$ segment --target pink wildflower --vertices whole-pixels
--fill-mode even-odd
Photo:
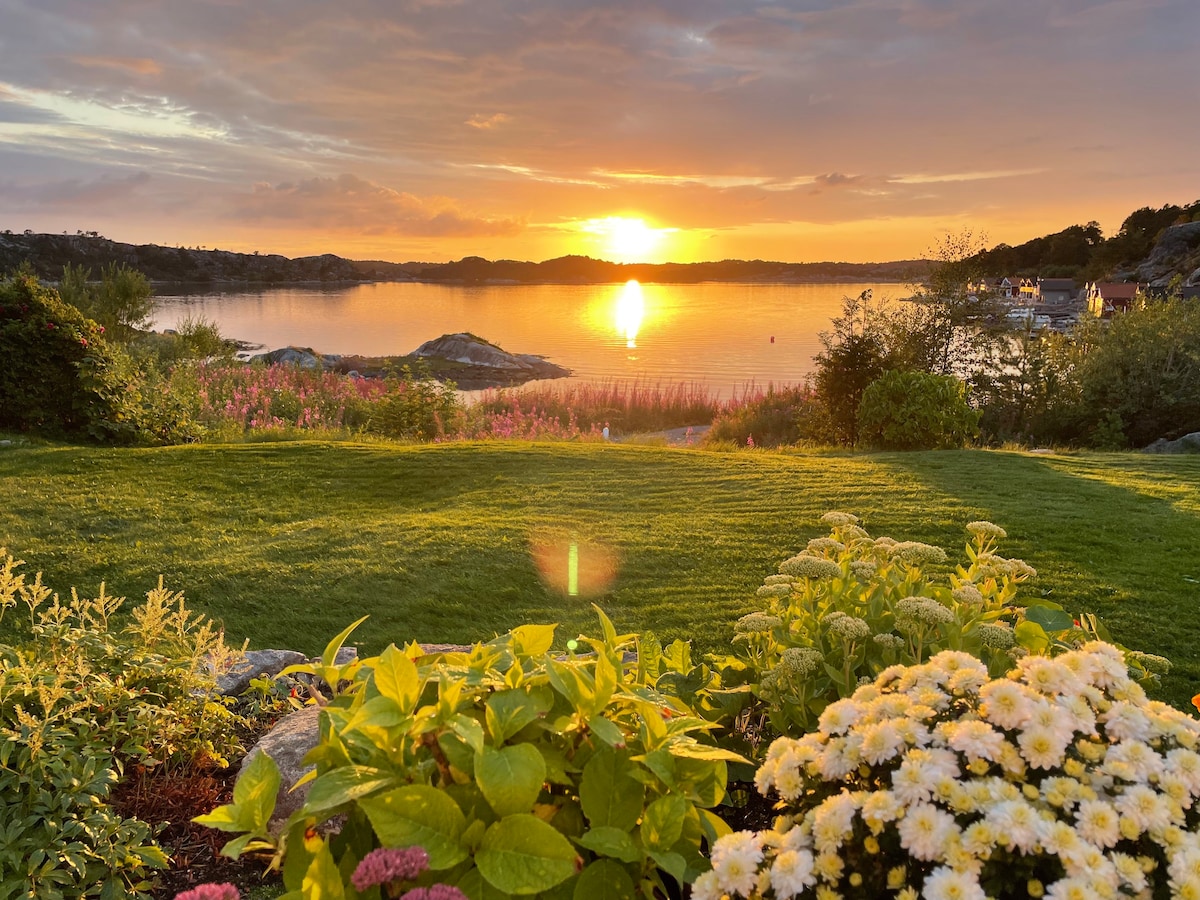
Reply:
[[[229,883],[205,883],[183,892],[177,894],[174,900],[240,900],[240,893],[234,885]]]
[[[427,887],[419,887],[411,889],[402,896],[401,900],[468,900],[459,887],[443,884],[435,884]]]
[[[416,846],[406,848],[382,848],[371,851],[360,861],[351,878],[351,883],[357,891],[364,892],[373,886],[385,884],[394,881],[413,880],[428,868],[428,854],[422,847]]]

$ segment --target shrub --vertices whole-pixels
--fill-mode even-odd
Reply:
[[[979,414],[967,403],[965,385],[954,377],[911,371],[890,371],[869,385],[863,393],[858,412],[858,440],[867,446],[888,450],[912,450],[962,447],[977,435]]]
[[[774,742],[756,779],[760,791],[778,795],[783,814],[769,831],[736,833],[719,839],[712,852],[713,869],[694,884],[694,900],[730,897],[809,897],[994,898],[1187,897],[1200,895],[1200,754],[1200,722],[1162,703],[1150,701],[1129,677],[1119,649],[1094,641],[1055,659],[1024,657],[1010,676],[991,680],[984,664],[962,652],[944,651],[919,667],[894,666],[825,711],[814,734]]]
[[[20,638],[0,649],[0,896],[40,898],[147,897],[150,870],[167,862],[147,823],[120,817],[109,805],[110,792],[129,762],[150,766],[218,759],[235,748],[234,719],[225,707],[209,698],[214,683],[205,662],[222,647],[219,635],[185,608],[182,596],[158,587],[134,611],[127,627],[118,630],[114,619],[123,601],[101,591],[96,598],[62,601],[41,583],[40,574],[30,582],[16,570],[21,564],[0,548],[0,615],[20,613],[20,622],[6,622]]]
[[[723,716],[736,709],[753,731],[796,736],[814,729],[827,705],[852,694],[863,679],[872,679],[894,664],[918,664],[944,649],[965,652],[982,660],[994,676],[1004,675],[1023,655],[1057,655],[1096,637],[1110,639],[1107,630],[1094,616],[1081,615],[1077,621],[1055,602],[1018,596],[1019,587],[1037,573],[1023,561],[999,556],[995,550],[1006,532],[989,522],[970,522],[964,562],[943,578],[932,573],[948,559],[940,548],[917,542],[872,537],[848,513],[830,512],[823,519],[831,528],[830,536],[814,538],[803,552],[784,561],[757,592],[764,609],[744,616],[736,622],[733,656],[715,659],[709,676],[690,685],[695,693],[713,695],[707,706]],[[1170,663],[1160,657],[1130,651],[1127,662],[1135,677],[1151,685]],[[691,703],[700,702],[690,693],[681,694]]]
[[[752,441],[754,446],[773,447],[796,444],[805,440],[832,440],[833,434],[826,410],[808,386],[794,386],[778,388],[769,387],[766,393],[716,417],[709,432],[705,435],[706,443],[731,442],[743,447]]]
[[[440,439],[455,431],[462,408],[453,382],[438,382],[420,369],[416,373],[406,364],[398,377],[387,379],[387,393],[374,404],[367,425],[367,430],[387,437],[423,441]]]
[[[268,756],[258,756],[237,783],[234,802],[197,821],[240,834],[224,848],[230,855],[265,847],[277,850],[287,886],[308,896],[340,896],[345,882],[376,847],[423,846],[433,876],[475,897],[554,892],[557,897],[666,896],[666,875],[681,885],[707,867],[700,849],[729,829],[709,810],[725,797],[726,762],[740,757],[697,738],[713,726],[648,687],[644,673],[624,660],[625,651],[638,647],[636,635],[618,635],[602,614],[603,639],[582,638],[590,653],[551,653],[554,626],[522,626],[466,653],[423,654],[416,644],[342,667],[333,664],[339,647],[354,625],[328,645],[319,666],[294,668],[343,687],[321,712],[320,743],[309,755],[318,767],[304,806],[289,821],[279,842],[266,832],[280,776]],[[341,813],[347,817],[339,834],[326,840],[313,828]]]
[[[97,283],[91,282],[91,272],[81,266],[65,266],[60,286],[62,299],[79,309],[84,315],[102,325],[113,339],[127,342],[146,324],[155,306],[150,283],[143,273],[124,264],[111,262],[101,270],[101,280]]]

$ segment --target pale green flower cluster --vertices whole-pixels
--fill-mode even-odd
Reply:
[[[839,565],[833,561],[805,553],[801,553],[786,560],[780,564],[779,569],[782,574],[789,575],[799,578],[807,578],[817,580],[826,580],[840,577],[842,573]]]
[[[984,646],[999,650],[1007,650],[1013,647],[1015,643],[1015,636],[1012,628],[1006,624],[999,623],[983,624],[978,627],[978,634],[981,642]]]
[[[987,521],[974,521],[969,523],[965,526],[968,533],[977,538],[982,539],[993,539],[991,540],[1003,539],[1007,537],[1007,532],[999,526]]]
[[[893,557],[915,566],[945,562],[947,558],[945,551],[938,547],[920,542],[914,541],[904,541],[892,545],[890,551]]]
[[[818,537],[810,540],[806,547],[806,552],[813,555],[830,554],[828,553],[838,554],[845,551],[846,545],[836,539],[829,537]]]
[[[719,839],[712,850],[712,868],[692,886],[695,900],[730,898],[790,898],[895,897],[904,900],[984,900],[988,897],[1043,896],[1049,900],[1162,896],[1200,900],[1200,722],[1147,696],[1131,679],[1121,650],[1106,643],[1093,642],[1057,657],[1026,656],[1006,678],[990,679],[985,665],[967,653],[943,651],[921,666],[890,666],[871,683],[825,708],[815,733],[774,741],[755,779],[760,792],[780,797],[786,811],[769,831],[735,833]]]
[[[831,511],[822,515],[820,521],[824,524],[837,528],[859,524],[860,520],[856,515],[839,511]]]
[[[735,632],[739,634],[750,634],[770,632],[781,624],[781,619],[777,616],[759,612],[755,612],[740,617],[735,624]]]
[[[902,631],[917,625],[934,625],[951,622],[955,619],[954,612],[931,597],[915,596],[902,599],[896,604],[896,620],[897,626]]]
[[[850,641],[861,640],[872,635],[872,630],[868,622],[860,618],[851,616],[841,611],[832,611],[825,617],[824,622],[830,631]]]

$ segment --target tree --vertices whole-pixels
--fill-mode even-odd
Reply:
[[[126,265],[113,262],[103,268],[99,284],[91,282],[91,271],[79,265],[65,265],[59,289],[60,297],[101,325],[110,340],[129,341],[139,329],[144,328],[155,308],[151,285],[143,273]]]
[[[839,441],[852,445],[856,442],[858,431],[858,409],[864,390],[892,366],[887,344],[886,310],[874,300],[869,289],[856,298],[844,297],[842,316],[832,319],[832,332],[821,332],[819,338],[824,349],[814,359],[816,370],[814,379],[818,397],[827,410],[831,424]]]

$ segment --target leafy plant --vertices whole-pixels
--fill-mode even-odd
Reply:
[[[223,648],[219,634],[185,608],[182,596],[159,587],[150,592],[123,629],[116,626],[116,615],[123,601],[100,591],[96,598],[62,600],[42,584],[40,574],[30,581],[18,570],[21,563],[0,548],[0,616],[19,614],[24,640],[0,646],[0,866],[0,896],[37,898],[144,897],[150,886],[150,870],[167,862],[147,823],[121,817],[109,805],[111,790],[130,761],[151,767],[169,762],[190,764],[223,756],[235,747],[234,720],[225,707],[209,697],[214,685],[208,661]]]
[[[419,368],[415,372],[410,366],[404,365],[398,377],[387,379],[387,393],[376,402],[367,425],[368,430],[388,437],[418,440],[432,440],[443,437],[449,432],[453,432],[456,419],[461,415],[462,409],[456,393],[456,386],[451,382],[440,382],[429,376],[428,372]]]
[[[715,658],[707,681],[698,690],[715,696],[750,693],[756,702],[742,714],[746,725],[762,720],[767,733],[797,735],[814,730],[825,708],[893,665],[921,663],[942,650],[962,651],[982,660],[994,677],[1005,674],[1025,655],[1057,655],[1093,639],[1112,640],[1102,623],[1092,615],[1073,617],[1051,600],[1018,596],[1019,587],[1037,572],[1021,560],[1003,558],[995,552],[1006,532],[990,522],[971,522],[964,562],[943,578],[933,572],[948,560],[944,550],[924,543],[871,537],[851,514],[831,511],[822,518],[831,528],[829,536],[811,539],[805,551],[783,562],[756,592],[764,602],[764,610],[743,616],[735,625],[734,652],[728,659]],[[1169,665],[1165,658],[1129,651],[1126,662],[1137,680],[1154,684]]]
[[[963,447],[978,434],[979,413],[967,403],[965,385],[955,377],[914,371],[889,371],[873,382],[864,390],[858,410],[858,438],[866,446],[889,450],[943,449]]]
[[[646,685],[641,668],[625,663],[625,653],[638,647],[636,635],[618,635],[602,612],[603,638],[582,638],[588,654],[551,652],[555,626],[525,625],[465,653],[424,654],[417,645],[387,648],[380,656],[337,666],[336,652],[357,622],[330,643],[318,664],[291,668],[342,687],[321,713],[320,742],[308,757],[317,766],[304,806],[288,820],[279,839],[268,832],[280,775],[269,757],[257,756],[236,784],[234,801],[197,821],[241,835],[225,846],[231,856],[255,849],[274,849],[291,897],[360,896],[345,882],[372,850],[420,845],[427,853],[431,877],[457,886],[472,899],[540,893],[588,898],[666,895],[669,879],[683,885],[708,867],[701,850],[728,828],[711,810],[724,798],[727,764],[741,757],[702,739],[714,726]],[[318,826],[339,814],[347,817],[339,835],[325,839]]]

